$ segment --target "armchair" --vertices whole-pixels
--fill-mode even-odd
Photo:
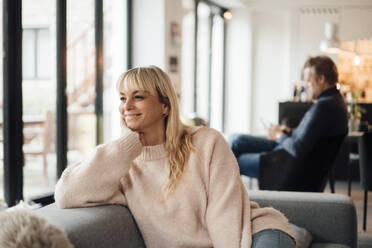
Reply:
[[[261,155],[259,169],[259,188],[262,190],[298,191],[309,192],[323,192],[326,184],[328,175],[331,171],[332,167],[345,136],[346,135],[341,135],[320,140],[314,147],[314,148],[307,157],[300,160],[295,158],[283,149],[277,150]]]

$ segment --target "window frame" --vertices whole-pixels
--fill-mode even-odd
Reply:
[[[23,199],[23,135],[22,106],[22,52],[23,48],[22,31],[22,0],[3,0],[3,34],[4,68],[3,72],[4,78],[3,82],[4,96],[3,112],[4,162],[4,194],[6,203],[8,207],[13,206]],[[66,59],[67,50],[66,43],[66,0],[56,0],[56,72],[57,92],[56,99],[57,139],[56,143],[57,149],[57,178],[59,178],[67,165],[67,107],[66,84],[66,72],[67,68]],[[95,0],[95,30],[96,36],[95,43],[96,49],[103,49],[103,0]],[[99,56],[95,56],[96,70],[98,66],[99,71],[96,78],[96,89],[97,95],[96,104],[96,108],[102,108],[103,95],[102,91],[103,74],[102,51]],[[131,66],[132,62],[131,50],[133,45],[131,41],[133,28],[132,15],[133,0],[127,0],[127,18],[128,22],[127,37],[127,65]],[[49,204],[53,202],[53,192],[42,196],[36,196],[30,200],[36,202],[41,202],[45,205]],[[97,120],[101,123],[97,127],[97,137],[102,137],[101,132],[103,132],[102,123],[98,114],[103,112],[102,109],[97,109],[96,114]],[[28,29],[41,29],[44,27],[25,27]],[[31,80],[36,78],[26,78],[24,79]],[[98,138],[97,143],[102,141]]]
[[[197,56],[198,46],[198,7],[201,2],[209,6],[211,10],[211,21],[215,15],[219,15],[224,19],[223,28],[223,50],[221,51],[223,64],[222,67],[222,89],[223,93],[222,98],[222,115],[221,132],[225,131],[225,119],[226,87],[226,43],[227,23],[223,16],[223,15],[228,9],[208,0],[194,0],[194,15],[195,19],[194,28],[195,31],[194,36],[194,93],[193,104],[194,112],[198,115],[198,91],[197,93],[198,85],[198,60]],[[211,77],[212,69],[211,71],[212,53],[212,41],[209,45],[210,50],[209,57],[209,83],[209,93],[210,95],[212,80],[211,82]],[[211,97],[212,96],[208,95],[208,123],[210,122],[211,116]],[[210,41],[212,38],[212,30],[214,24],[212,20],[209,36],[210,34]]]

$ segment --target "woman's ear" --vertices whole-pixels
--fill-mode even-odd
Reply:
[[[163,115],[166,116],[169,114],[169,107],[165,104],[163,104]]]

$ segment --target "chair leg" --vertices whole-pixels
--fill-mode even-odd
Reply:
[[[332,168],[330,171],[328,178],[330,187],[331,193],[335,193],[335,174],[334,170],[336,169]]]
[[[348,164],[349,169],[348,167],[348,196],[351,196],[351,181],[352,165],[350,161]]]
[[[333,176],[332,174],[329,178],[329,182],[331,191],[331,193],[335,193],[335,181]]]
[[[368,196],[368,192],[366,189],[364,192],[364,204],[363,219],[363,231],[366,231],[366,227],[367,215],[367,208]]]

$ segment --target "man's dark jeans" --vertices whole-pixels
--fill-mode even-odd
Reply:
[[[259,173],[259,169],[260,155],[261,155],[267,152],[272,151],[278,148],[279,144],[275,141],[270,140],[262,137],[257,137],[249,135],[239,134],[235,134],[230,136],[228,141],[231,148],[236,158],[237,158],[241,174],[244,175],[255,178],[258,178]]]
[[[254,234],[252,240],[252,244],[251,248],[295,248],[296,246],[294,240],[289,235],[282,231],[278,230],[271,229],[267,229],[265,230],[264,230]]]

